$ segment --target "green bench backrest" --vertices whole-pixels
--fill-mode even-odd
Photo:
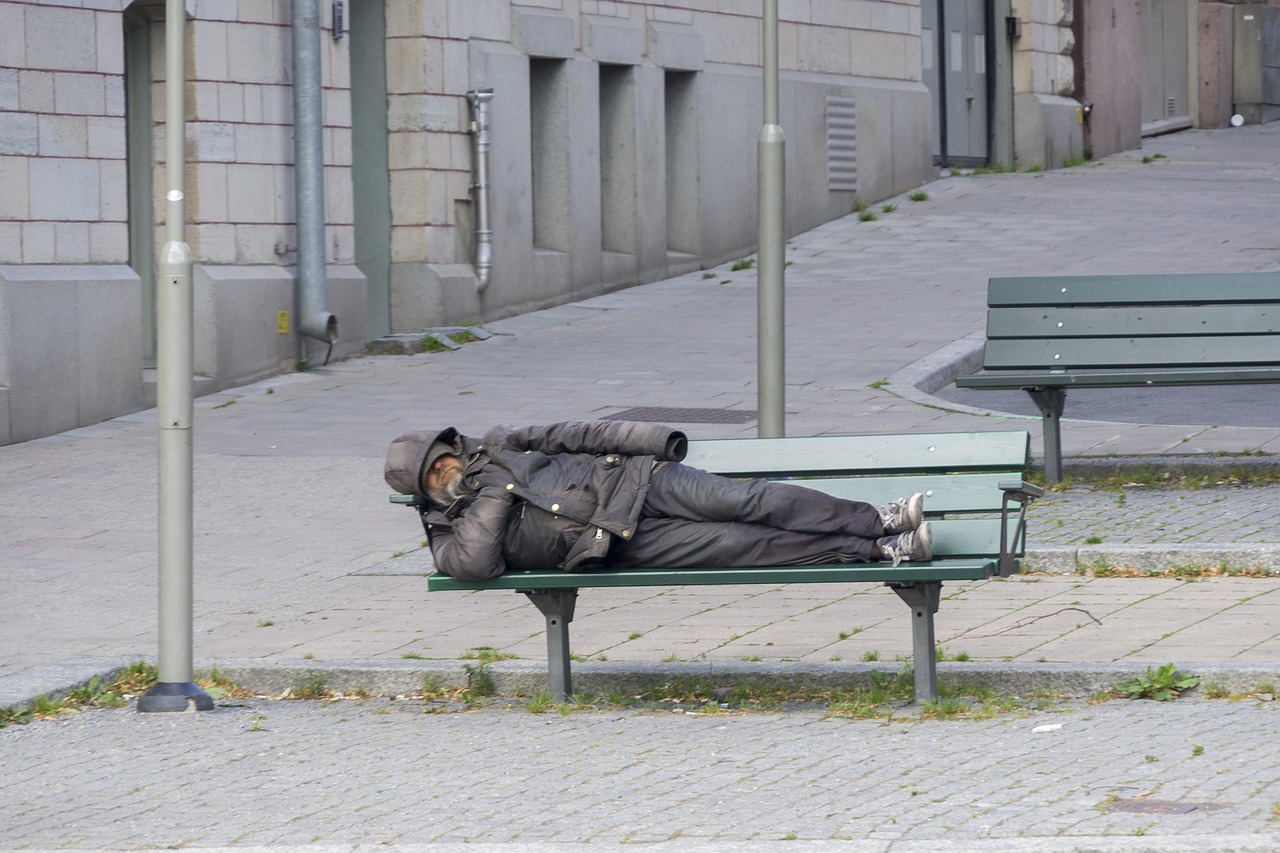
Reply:
[[[777,479],[878,505],[918,492],[926,494],[925,508],[933,523],[935,558],[988,556],[1000,552],[1000,520],[992,515],[1002,510],[1003,498],[999,483],[1021,479],[1029,457],[1029,434],[1023,430],[999,432],[712,440],[690,442],[686,464],[726,476]]]
[[[896,475],[947,472],[1019,471],[1027,464],[1028,434],[1024,431],[996,431],[976,433],[940,433],[889,435],[828,436],[758,439],[728,439],[690,442],[686,463],[719,474],[738,477],[871,475],[888,473]]]
[[[1050,277],[1046,278],[994,278],[989,281],[987,342],[983,366],[989,369],[1038,369],[1269,366],[1280,364],[1280,273],[1243,273],[1239,274],[1206,274]]]

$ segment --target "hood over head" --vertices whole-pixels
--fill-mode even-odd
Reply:
[[[455,428],[451,427],[438,432],[426,431],[415,431],[403,434],[392,441],[389,447],[384,468],[384,479],[397,493],[411,495],[422,495],[424,491],[422,476],[425,470],[442,455],[460,453],[460,435]]]

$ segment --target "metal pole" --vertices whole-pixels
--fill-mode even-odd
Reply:
[[[295,184],[298,251],[298,328],[302,335],[333,345],[338,339],[337,318],[327,310],[327,278],[325,236],[325,193],[324,189],[322,75],[320,43],[320,13],[318,0],[294,0],[292,4],[293,89],[295,153]],[[299,339],[300,355],[305,357],[305,342]]]
[[[186,15],[183,0],[166,0],[166,167],[167,177],[165,239],[157,260],[157,394],[159,462],[159,632],[158,683],[139,699],[137,709],[141,712],[212,710],[213,699],[193,681],[193,529],[192,517],[193,333],[192,256],[185,238],[185,49]]]
[[[785,405],[784,332],[785,322],[784,277],[784,197],[785,175],[784,138],[778,115],[778,0],[763,0],[762,34],[764,121],[758,140],[758,431],[759,437],[779,437],[785,435]]]

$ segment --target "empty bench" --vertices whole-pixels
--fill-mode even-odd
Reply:
[[[982,389],[1020,389],[1027,392],[1043,415],[1045,481],[1053,483],[1062,479],[1061,421],[1068,387],[1109,388],[1280,382],[1280,273],[1239,273],[992,278],[989,282],[987,332],[982,373],[957,378],[956,387]]]
[[[845,564],[734,568],[627,568],[568,573],[557,571],[511,571],[493,579],[478,581],[459,580],[437,573],[427,579],[430,592],[482,592],[512,589],[527,596],[545,615],[550,693],[562,700],[572,694],[569,631],[579,590],[588,588],[659,587],[738,584],[871,583],[888,585],[911,609],[916,700],[931,701],[937,698],[934,622],[943,582],[981,580],[1015,573],[1025,548],[1026,503],[1043,492],[1022,480],[1029,453],[1029,435],[1025,430],[982,433],[838,436],[690,441],[686,464],[728,476],[792,480],[841,496],[883,505],[898,497],[924,492],[926,516],[933,524],[934,559],[930,562]],[[393,495],[391,501],[421,508],[415,496]]]

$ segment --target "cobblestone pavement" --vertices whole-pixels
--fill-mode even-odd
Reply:
[[[1030,548],[1090,544],[1090,540],[1116,544],[1251,544],[1268,542],[1276,537],[1276,521],[1280,516],[1280,487],[1269,485],[1216,485],[1199,488],[1186,488],[1137,485],[1097,488],[1084,484],[1059,493],[1050,492],[1043,500],[1035,502],[1029,511],[1028,535]]]
[[[984,719],[921,721],[908,712],[894,719],[846,720],[815,711],[733,713],[605,711],[534,714],[522,708],[424,715],[418,702],[252,701],[196,715],[141,715],[129,710],[106,710],[0,730],[5,771],[0,780],[0,848],[178,848],[370,845],[370,849],[452,843],[640,845],[665,842],[682,847],[708,841],[733,851],[748,843],[834,841],[862,842],[856,849],[983,849],[991,842],[1073,844],[1096,850],[1121,841],[1150,843],[1118,849],[1164,849],[1161,840],[1207,851],[1247,837],[1250,850],[1280,844],[1280,750],[1275,702],[1176,700],[1063,704]]]

